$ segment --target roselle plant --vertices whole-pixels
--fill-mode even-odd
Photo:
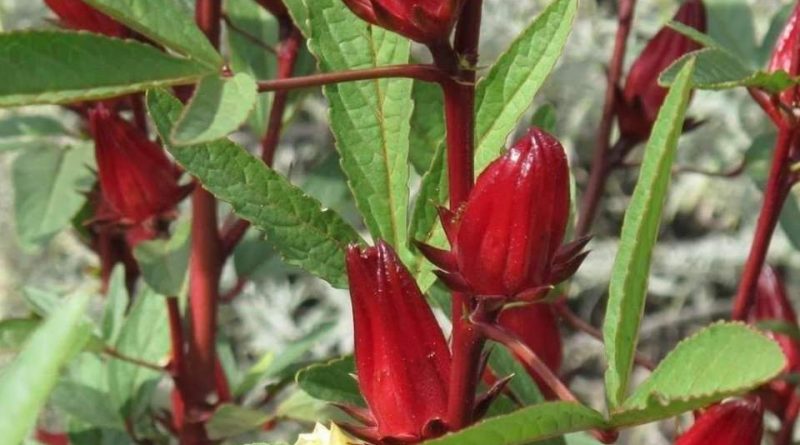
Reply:
[[[81,243],[99,264],[76,292],[59,292],[31,282],[24,292],[30,315],[0,321],[0,346],[16,353],[0,374],[0,444],[207,444],[296,439],[298,444],[590,444],[623,442],[625,429],[681,417],[684,426],[670,435],[676,445],[791,444],[800,409],[797,382],[800,341],[797,316],[782,274],[766,258],[779,221],[791,237],[792,187],[798,179],[800,44],[800,1],[778,11],[757,55],[710,25],[732,19],[702,0],[675,1],[673,17],[634,54],[627,46],[636,27],[636,0],[613,1],[617,22],[600,120],[581,122],[595,137],[590,151],[572,148],[546,106],[530,122],[527,112],[566,46],[578,14],[579,0],[548,0],[497,60],[481,60],[484,3],[476,0],[43,0],[52,15],[41,27],[0,33],[0,107],[55,105],[74,120],[68,127],[27,108],[3,118],[14,137],[0,143],[22,153],[14,160],[17,231],[25,242],[42,246],[62,231]],[[646,308],[649,275],[672,176],[682,170],[730,179],[747,171],[764,191],[757,223],[728,318],[694,331],[657,362],[639,351],[638,339]],[[314,276],[350,293],[354,348],[321,358],[307,352],[332,331],[326,323],[282,351],[259,358],[242,374],[234,353],[238,345],[221,331],[226,308],[269,263],[272,250],[300,276]],[[704,123],[686,116],[696,90],[744,90],[761,110],[757,123],[776,135],[767,155],[751,154],[733,172],[708,172],[676,165],[678,143],[699,151],[683,135]],[[321,88],[339,162],[324,189],[342,189],[356,212],[321,203],[280,164],[281,140],[303,114],[302,102]],[[636,182],[627,201],[608,284],[601,329],[574,311],[578,296],[572,279],[593,251],[592,235],[608,184],[624,171]],[[560,324],[599,339],[604,352],[603,404],[579,394],[562,367],[566,357]],[[749,167],[769,158],[767,173]]]

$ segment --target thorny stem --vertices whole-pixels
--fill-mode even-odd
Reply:
[[[404,65],[393,65],[373,68],[333,72],[290,78],[278,78],[274,80],[263,80],[258,82],[258,92],[280,91],[307,88],[346,82],[387,78],[409,78],[432,83],[441,83],[449,79],[438,68],[432,65],[422,64],[408,64]]]
[[[482,0],[473,0],[465,4],[455,32],[454,51],[444,44],[431,47],[435,62],[443,71],[456,74],[456,78],[442,84],[444,93],[448,166],[448,177],[450,208],[455,211],[466,200],[473,185],[475,70],[478,60],[478,52],[482,7]],[[465,317],[474,307],[473,297],[453,291],[452,315],[453,324],[452,343],[452,356],[448,402],[447,424],[452,431],[464,428],[472,422],[479,374],[480,356],[486,339]],[[466,61],[467,67],[453,66],[460,60]]]
[[[733,320],[744,320],[751,305],[757,282],[765,261],[770,242],[778,221],[781,210],[792,184],[792,178],[789,174],[788,168],[792,145],[796,135],[796,130],[792,128],[780,128],[777,139],[764,197],[758,220],[752,245],[744,268],[735,299],[732,314]]]
[[[609,63],[607,83],[601,121],[598,128],[595,141],[589,181],[582,201],[576,229],[576,237],[586,236],[590,231],[607,178],[610,172],[608,158],[611,132],[614,120],[617,94],[616,90],[620,81],[628,39],[631,29],[636,0],[619,0],[618,25],[613,52]]]

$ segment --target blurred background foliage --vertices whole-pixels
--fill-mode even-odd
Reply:
[[[689,114],[704,125],[681,138],[677,165],[708,171],[738,173],[725,178],[683,171],[674,175],[649,284],[650,297],[640,339],[644,353],[658,359],[695,327],[727,316],[741,266],[748,251],[761,198],[760,189],[771,148],[770,126],[744,89],[695,93]],[[28,313],[23,297],[28,287],[52,290],[62,294],[79,289],[96,291],[97,266],[95,257],[70,230],[53,235],[35,217],[48,215],[48,209],[30,210],[28,202],[15,202],[15,187],[41,188],[44,182],[54,187],[91,181],[91,169],[52,182],[47,170],[71,162],[85,165],[85,132],[70,113],[54,106],[0,111],[0,318]],[[300,358],[308,351],[316,358],[352,350],[351,321],[346,293],[283,263],[255,233],[249,234],[226,273],[225,288],[235,288],[237,275],[250,277],[235,301],[222,307],[221,315],[223,351],[235,382],[251,364],[292,347]],[[605,87],[605,67],[616,27],[615,0],[582,0],[579,17],[559,66],[541,91],[527,119],[543,106],[552,107],[555,133],[568,148],[579,188],[584,184]],[[277,152],[276,169],[352,222],[362,227],[339,169],[327,123],[326,103],[319,91],[311,91],[300,104]],[[579,271],[570,290],[573,308],[584,318],[599,326],[617,236],[636,176],[636,168],[613,174],[595,228],[591,254]],[[762,65],[772,47],[761,43],[784,22],[779,16],[791,2],[776,0],[707,0],[711,35]],[[481,65],[488,66],[547,1],[526,1],[486,0]],[[572,377],[574,388],[594,406],[602,405],[602,350],[593,339],[564,330],[567,352],[563,372]],[[792,296],[800,296],[800,209],[796,200],[789,203],[770,251],[770,262],[783,268]],[[628,65],[656,30],[674,14],[678,0],[639,0],[636,12],[634,30],[626,59]],[[0,0],[0,25],[3,30],[53,26],[42,2],[29,0]],[[674,431],[675,423],[645,426],[625,433],[623,440],[628,443],[665,444]],[[307,414],[320,406],[299,396],[284,403],[285,409]],[[51,116],[47,123],[28,121],[25,133],[19,136],[19,116]],[[234,137],[254,150],[258,142],[245,130]],[[59,122],[71,136],[53,136],[52,122]],[[54,155],[52,148],[70,146],[73,157]],[[62,194],[59,207],[81,198]]]

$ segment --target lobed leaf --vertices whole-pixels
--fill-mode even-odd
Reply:
[[[475,171],[480,172],[504,150],[506,139],[516,126],[521,117],[530,106],[534,97],[554,67],[566,43],[577,11],[578,0],[553,0],[517,38],[506,52],[500,56],[483,79],[478,84],[476,94],[477,113],[476,118],[476,138]]]
[[[408,188],[409,170],[408,162],[410,125],[409,121],[412,111],[411,91],[412,83],[410,79],[379,79],[325,86],[324,91],[330,106],[330,122],[341,157],[341,164],[359,209],[372,236],[382,238],[394,246],[403,260],[408,260],[407,237]],[[408,40],[377,27],[368,27],[339,0],[306,0],[310,33],[309,46],[317,58],[322,71],[335,71],[407,63],[409,59],[410,44]]]
[[[39,104],[59,104],[87,100],[95,100],[137,92],[160,86],[190,84],[215,71],[207,66],[192,60],[172,56],[149,45],[129,40],[115,39],[83,32],[41,31],[27,31],[0,34],[0,99],[0,107]]]
[[[0,412],[7,414],[0,417],[0,436],[5,443],[14,444],[21,443],[35,423],[40,411],[44,406],[49,394],[56,385],[60,369],[64,366],[86,339],[81,325],[89,299],[88,294],[73,297],[58,311],[51,316],[32,334],[19,354],[9,365],[5,366],[0,377]]]
[[[242,148],[227,139],[196,146],[181,147],[167,146],[170,152],[182,166],[201,181],[204,187],[220,199],[230,203],[239,216],[248,220],[257,228],[264,231],[273,245],[290,264],[295,264],[321,277],[337,287],[346,287],[346,277],[343,252],[347,245],[362,241],[357,233],[333,211],[321,209],[319,202],[310,197]],[[181,111],[182,104],[166,92],[156,90],[148,93],[148,107],[160,135],[169,135]]]
[[[88,4],[103,12],[132,29],[173,50],[206,65],[211,69],[219,70],[225,62],[196,24],[191,10],[187,8],[185,2],[178,0],[85,0]]]
[[[523,445],[542,440],[561,436],[567,433],[605,427],[606,423],[601,414],[585,406],[572,402],[547,402],[519,410],[513,413],[488,419],[455,433],[424,442],[424,445]]]
[[[177,146],[190,145],[213,141],[222,138],[235,131],[244,123],[255,105],[257,97],[257,86],[255,81],[249,74],[241,73],[229,78],[214,75],[208,76],[201,80],[183,113],[173,129],[171,136],[172,143]]]
[[[168,240],[159,239],[140,243],[134,250],[134,255],[140,267],[143,279],[151,289],[162,295],[169,296],[176,296],[180,294],[187,276],[189,262],[191,226],[187,220],[178,225],[176,230]]]
[[[324,363],[312,365],[298,372],[296,378],[299,387],[308,394],[317,399],[332,402],[359,405],[366,405],[360,393],[357,382],[353,376],[355,372],[355,364],[353,356],[347,356]]]
[[[700,408],[728,397],[746,392],[763,384],[777,376],[785,368],[786,360],[779,345],[751,327],[738,323],[719,323],[706,328],[680,343],[658,366],[653,372],[616,411],[612,412],[611,423],[620,426],[643,423],[670,417],[680,413]]]
[[[620,405],[625,398],[631,373],[641,319],[643,315],[651,257],[658,234],[663,207],[671,175],[671,170],[691,90],[691,78],[694,65],[691,61],[682,69],[660,110],[647,144],[638,181],[624,218],[618,251],[613,266],[609,289],[609,296],[603,328],[608,366],[605,375],[607,398],[612,409]]]

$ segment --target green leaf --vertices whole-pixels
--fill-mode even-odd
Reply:
[[[688,54],[679,59],[663,72],[659,79],[659,83],[665,86],[669,86],[675,81],[676,77],[689,60],[696,60],[692,82],[697,88],[715,90],[735,88],[743,86],[748,87],[757,87],[772,92],[780,92],[797,82],[783,70],[770,73],[754,70],[745,66],[739,58],[726,50],[717,48],[706,48]]]
[[[767,32],[762,41],[758,51],[758,58],[755,66],[766,66],[772,54],[776,42],[780,34],[788,21],[795,6],[793,3],[788,3],[781,6],[778,12],[773,15]]]
[[[288,419],[311,423],[327,423],[327,421],[343,417],[340,410],[321,400],[314,398],[301,390],[295,390],[284,400],[276,407],[275,417],[283,419]]]
[[[82,335],[81,322],[89,300],[88,295],[81,295],[72,298],[57,312],[47,319],[31,336],[20,353],[9,365],[5,366],[0,377],[0,412],[8,414],[0,417],[0,436],[5,443],[14,444],[22,442],[34,424],[51,391],[55,386],[61,369],[86,337]]]
[[[624,400],[628,387],[638,335],[640,320],[643,314],[652,249],[655,245],[677,145],[690,95],[693,63],[689,62],[681,72],[661,108],[646,147],[639,178],[623,222],[619,249],[615,259],[609,289],[609,298],[603,327],[608,365],[605,375],[607,397],[612,409]]]
[[[5,319],[0,321],[0,353],[18,352],[28,338],[40,324],[40,320],[30,319]]]
[[[324,91],[330,105],[330,117],[331,125],[341,157],[342,166],[354,195],[356,203],[373,237],[384,239],[396,248],[403,259],[407,261],[407,221],[409,168],[408,163],[410,120],[413,106],[411,99],[412,82],[408,79],[380,79],[325,86]],[[309,44],[323,72],[353,69],[363,69],[386,65],[408,63],[410,48],[409,41],[378,27],[368,27],[339,0],[312,0],[306,0],[311,34]]]
[[[308,17],[308,8],[306,4],[306,0],[284,0],[284,4],[285,4],[296,25],[307,38],[311,33]]]
[[[670,417],[683,412],[703,407],[728,397],[746,392],[763,384],[775,377],[783,370],[786,360],[779,345],[753,328],[740,323],[720,323],[711,326],[683,341],[660,363],[656,369],[612,415],[612,423],[619,426],[643,423]]]
[[[428,172],[434,157],[444,140],[445,134],[444,107],[442,91],[440,85],[414,80],[412,92],[414,107],[411,118],[410,135],[410,148],[409,157],[410,161],[418,173],[422,175]]]
[[[489,359],[489,365],[495,375],[501,378],[513,374],[514,376],[507,386],[521,403],[527,406],[537,404],[543,402],[544,398],[541,393],[537,384],[530,376],[525,367],[521,365],[507,349],[502,347],[495,347],[491,352]]]
[[[255,227],[266,232],[270,241],[288,263],[300,266],[328,281],[336,287],[346,287],[346,277],[343,251],[348,244],[360,242],[358,234],[334,212],[321,209],[319,202],[309,197],[259,160],[250,155],[246,150],[227,140],[187,147],[168,147],[169,151],[184,168],[200,179],[204,187],[219,198],[230,203],[239,216],[252,222]],[[181,111],[181,104],[173,97],[162,91],[153,91],[148,94],[148,107],[160,134],[168,135]]]
[[[355,372],[355,363],[352,355],[324,363],[312,365],[298,372],[296,379],[300,388],[314,398],[327,401],[359,405],[363,406],[365,404],[358,388],[357,382],[353,376]]]
[[[230,53],[231,67],[235,73],[247,73],[257,79],[274,79],[276,72],[276,59],[274,55],[242,33],[245,32],[250,36],[257,38],[260,43],[275,46],[278,41],[278,21],[262,7],[253,0],[228,0],[223,4],[228,18],[242,32],[229,28],[227,36]],[[262,93],[258,95],[253,111],[248,120],[249,124],[256,134],[260,136],[266,133],[268,117],[272,101],[273,94]]]
[[[140,267],[145,282],[159,294],[169,296],[176,296],[180,294],[186,278],[188,269],[191,227],[188,221],[183,221],[168,240],[155,240],[143,242],[136,246],[134,255]]]
[[[125,315],[129,302],[129,297],[126,285],[124,265],[118,264],[113,270],[110,277],[104,312],[101,324],[102,337],[108,344],[115,344],[124,321]]]
[[[522,445],[537,441],[561,436],[567,433],[595,428],[603,428],[606,424],[601,414],[589,408],[574,402],[547,402],[519,410],[513,413],[488,419],[458,432],[449,434],[443,437],[424,442],[424,445]]]
[[[16,226],[19,237],[23,244],[31,246],[45,243],[62,230],[70,226],[73,216],[79,211],[86,201],[85,192],[90,189],[94,176],[90,169],[94,163],[94,151],[90,145],[78,145],[64,149],[57,146],[50,145],[28,150],[15,159],[12,169]]]
[[[150,289],[146,289],[138,295],[122,328],[115,346],[116,351],[126,356],[153,363],[161,363],[166,358],[169,347],[169,331],[165,300]],[[162,373],[126,361],[111,359],[107,367],[109,388],[112,401],[119,413],[126,418],[136,418],[149,400],[153,387],[147,382],[161,378]]]
[[[476,141],[475,170],[480,173],[488,164],[502,153],[508,135],[514,130],[520,118],[530,106],[535,95],[555,65],[564,47],[577,11],[577,0],[554,0],[517,38],[510,47],[495,63],[487,74],[478,84],[476,95],[477,112],[476,119]]]
[[[217,440],[242,434],[262,427],[265,423],[271,419],[270,415],[263,412],[231,404],[221,404],[216,410],[206,425],[206,430],[210,440]]]
[[[0,107],[51,103],[56,104],[99,99],[122,95],[160,86],[189,84],[215,71],[193,61],[172,56],[149,45],[129,40],[112,39],[94,34],[50,31],[27,31],[0,34],[0,87]]]
[[[44,115],[13,115],[0,119],[0,139],[13,138],[55,136],[61,136],[68,132],[61,122],[52,117]]]
[[[203,63],[211,69],[220,69],[224,62],[222,58],[196,24],[192,13],[181,0],[87,0],[87,3],[129,27],[172,50]]]
[[[249,74],[240,73],[230,78],[225,78],[214,75],[204,78],[199,84],[193,96],[173,130],[171,139],[174,144],[179,146],[196,144],[213,141],[225,137],[230,133],[237,130],[246,119],[253,108],[257,97],[257,86],[255,81]]]
[[[447,180],[446,159],[446,151],[445,144],[441,143],[438,147],[427,171],[423,176],[419,192],[417,196],[413,212],[410,230],[412,239],[440,248],[447,249],[448,243],[438,217],[437,207],[447,203],[449,189]],[[423,257],[418,251],[416,257],[410,269],[417,279],[421,288],[424,292],[436,280],[433,272],[434,266]]]
[[[706,0],[705,4],[707,11],[709,35],[725,47],[730,49],[732,53],[742,60],[749,66],[754,66],[757,56],[757,52],[752,10],[752,6],[745,0]]]
[[[95,427],[118,429],[124,429],[122,418],[118,415],[108,395],[97,389],[81,383],[67,380],[62,380],[55,388],[51,396],[51,402],[57,407],[72,416]]]

